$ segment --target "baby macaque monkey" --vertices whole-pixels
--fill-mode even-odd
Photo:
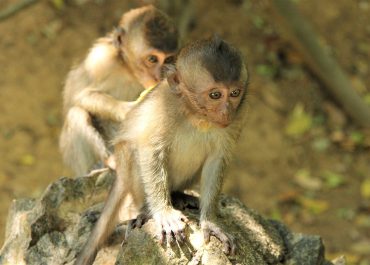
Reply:
[[[185,229],[187,218],[180,211],[173,208],[170,195],[173,191],[182,191],[200,181],[200,222],[206,244],[213,234],[223,243],[225,253],[234,253],[235,245],[231,236],[225,233],[219,225],[215,222],[219,195],[223,181],[224,171],[231,157],[231,153],[240,133],[244,121],[245,113],[244,100],[246,95],[248,76],[246,68],[238,51],[221,39],[216,37],[207,40],[197,41],[188,45],[181,50],[177,58],[176,66],[165,80],[145,96],[143,100],[129,111],[115,142],[115,154],[117,162],[117,177],[101,215],[75,264],[91,264],[99,247],[111,233],[117,221],[117,213],[121,205],[127,205],[127,219],[136,218],[130,215],[134,208],[139,213],[143,206],[158,226],[158,237],[160,241],[170,243],[175,239],[180,243],[185,240]]]
[[[70,72],[65,83],[64,94],[64,113],[65,119],[60,138],[60,147],[65,163],[78,175],[87,174],[99,161],[111,167],[115,166],[111,154],[113,148],[109,143],[113,136],[118,124],[124,119],[126,111],[131,106],[121,101],[134,101],[142,91],[155,85],[160,81],[164,65],[174,61],[174,55],[178,47],[178,37],[176,28],[165,14],[154,7],[150,5],[132,10],[123,15],[118,27],[107,36],[98,40],[94,45],[83,62]]]

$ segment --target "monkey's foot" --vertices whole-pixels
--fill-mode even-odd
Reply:
[[[116,170],[116,163],[115,156],[113,155],[111,155],[104,161],[104,165],[113,170]]]
[[[181,211],[176,210],[172,208],[167,209],[162,211],[154,214],[153,218],[160,229],[157,236],[162,245],[166,240],[168,246],[173,243],[175,238],[179,243],[183,243],[186,237],[185,234],[185,228],[188,221],[187,216],[183,215]]]
[[[234,238],[230,235],[222,231],[222,229],[216,224],[210,221],[202,221],[201,223],[201,227],[203,231],[205,244],[206,242],[207,244],[210,240],[210,236],[212,235],[219,239],[221,242],[223,246],[223,252],[228,255],[230,254],[233,255],[235,254],[236,246],[234,240]]]
[[[127,226],[125,236],[125,240],[126,240],[129,234],[132,230],[136,228],[140,228],[150,219],[150,215],[148,213],[144,212],[143,212],[139,214],[135,219],[129,220]]]
[[[172,204],[178,209],[185,210],[186,208],[190,209],[194,209],[199,210],[199,199],[193,196],[180,192],[174,192],[171,194]]]

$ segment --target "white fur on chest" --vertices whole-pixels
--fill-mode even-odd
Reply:
[[[169,171],[169,178],[172,189],[175,190],[181,188],[186,188],[186,184],[194,178],[201,168],[208,156],[218,151],[219,139],[217,131],[212,129],[207,132],[202,132],[188,124],[183,126],[183,128],[178,128],[177,133],[175,133],[174,139],[169,151],[169,159],[168,163]]]

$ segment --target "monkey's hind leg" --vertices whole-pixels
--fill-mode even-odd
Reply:
[[[60,137],[60,147],[65,163],[79,176],[87,174],[96,162],[106,160],[109,156],[109,152],[102,137],[96,129],[92,125],[91,117],[87,111],[79,107],[73,107],[68,111]]]

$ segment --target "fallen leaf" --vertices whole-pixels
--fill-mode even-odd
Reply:
[[[339,130],[336,130],[332,132],[330,136],[331,140],[336,143],[339,143],[345,140],[345,135],[343,131]]]
[[[358,265],[360,261],[361,258],[360,255],[357,255],[353,253],[343,252],[343,251],[339,253],[326,253],[326,255],[329,259],[333,259],[336,257],[341,256],[345,257],[345,265]],[[339,258],[339,261],[343,260]]]
[[[346,220],[353,220],[355,218],[356,214],[355,210],[350,208],[340,208],[336,211],[336,215],[340,218]]]
[[[271,78],[276,74],[276,70],[273,66],[265,64],[261,64],[256,66],[256,72],[260,75],[266,77]]]
[[[325,184],[328,188],[335,188],[340,186],[345,183],[345,177],[337,173],[330,171],[326,171],[322,173],[322,177],[324,178]]]
[[[282,214],[279,208],[277,207],[273,207],[270,213],[270,218],[276,220],[282,220]]]
[[[30,166],[34,165],[36,160],[34,156],[30,154],[27,154],[23,155],[20,159],[20,164],[26,166]]]
[[[326,150],[327,150],[330,145],[330,143],[329,139],[324,137],[320,137],[315,139],[314,140],[312,144],[313,149],[317,151],[322,152]]]
[[[366,199],[370,199],[370,178],[367,178],[363,180],[361,184],[361,196]]]
[[[297,171],[294,177],[295,182],[300,186],[305,189],[316,191],[321,189],[322,187],[322,181],[318,178],[312,177],[310,171],[306,169],[302,169]]]
[[[329,208],[329,204],[327,201],[321,200],[312,199],[301,196],[299,199],[299,202],[302,206],[313,214],[319,214],[324,212]]]
[[[368,105],[370,105],[370,93],[366,93],[368,94],[365,94],[364,99],[365,103]]]
[[[65,5],[64,0],[52,0],[53,5],[59,10],[62,10],[63,9]]]
[[[350,137],[351,141],[352,141],[357,145],[361,145],[364,141],[365,137],[363,133],[354,131],[355,132],[351,132]]]
[[[370,216],[367,214],[358,214],[360,215],[356,216],[355,221],[356,226],[367,228],[370,228]]]
[[[287,203],[296,202],[299,196],[299,192],[295,190],[291,190],[280,194],[279,193],[278,200],[281,203]]]
[[[256,15],[252,17],[252,22],[254,26],[258,29],[262,29],[264,27],[265,23],[265,22],[261,16]]]
[[[302,103],[298,103],[293,110],[288,120],[288,123],[285,129],[285,133],[290,136],[294,137],[298,137],[310,130],[312,125],[312,116],[304,111],[304,108]]]

